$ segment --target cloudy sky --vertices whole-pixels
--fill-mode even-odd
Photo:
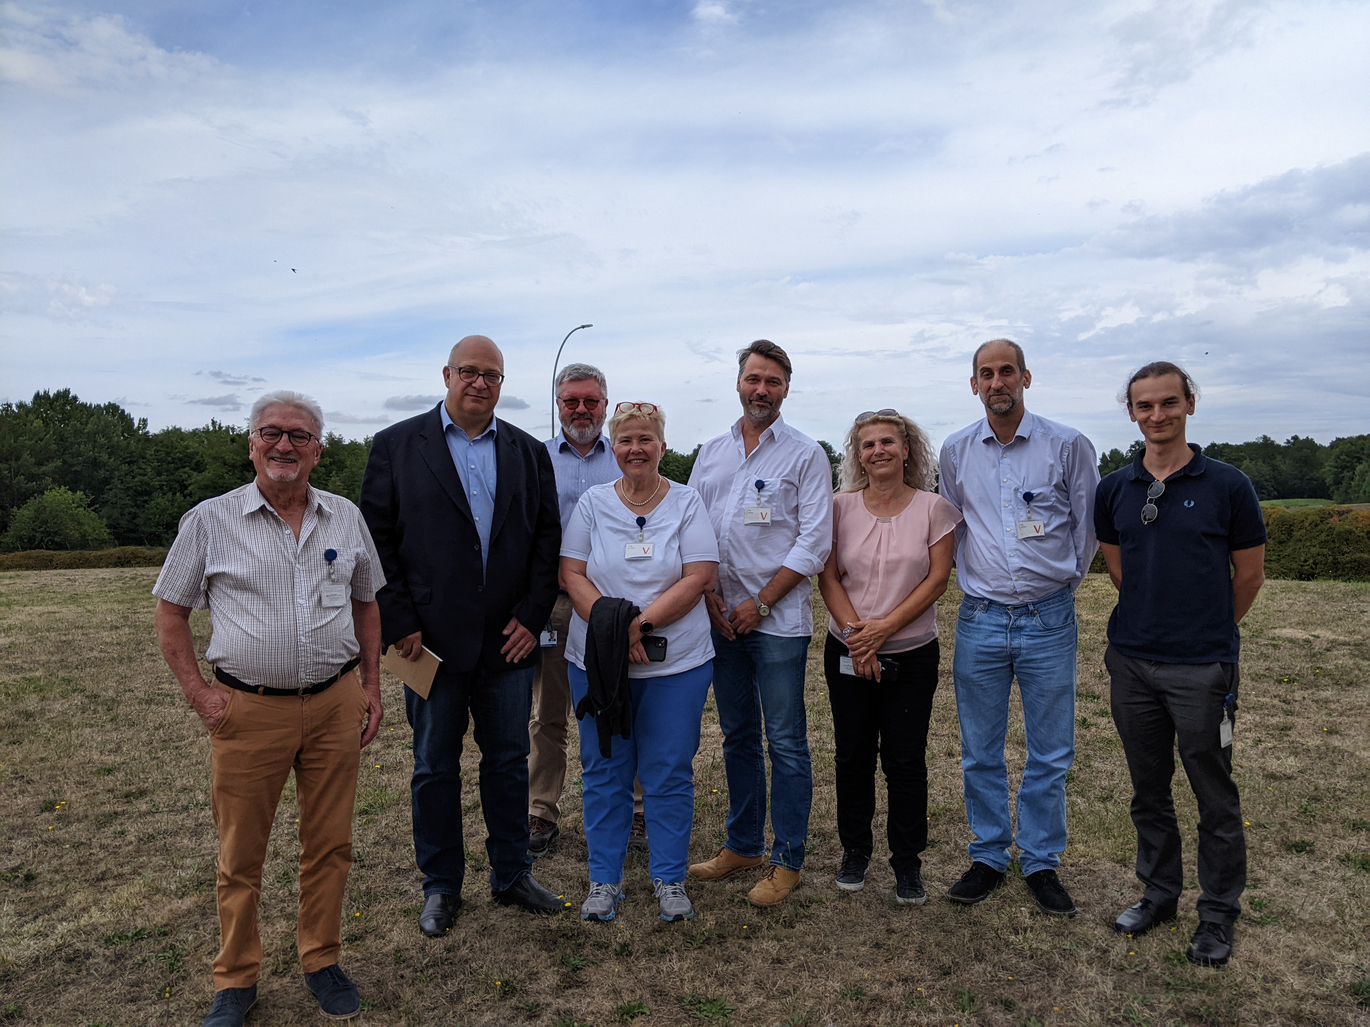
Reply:
[[[1024,343],[1035,378],[1028,407],[1085,429],[1103,449],[1136,437],[1113,397],[1131,367],[1157,357],[1182,361],[1205,388],[1190,438],[1239,442],[1262,433],[1330,438],[1370,430],[1370,8],[1365,2],[1203,0],[1022,2],[757,0],[345,0],[53,2],[0,3],[0,400],[68,386],[88,401],[116,400],[154,427],[240,420],[262,390],[290,386],[317,396],[336,431],[366,436],[437,401],[447,348],[464,333],[488,333],[506,350],[503,416],[539,435],[550,434],[550,378],[556,345],[578,323],[565,357],[601,365],[616,399],[655,400],[667,409],[670,444],[685,451],[736,419],[734,351],[757,336],[785,345],[797,366],[786,418],[812,435],[838,441],[856,411],[893,405],[919,419],[938,440],[981,412],[968,387],[969,355],[979,341],[1004,333]]]

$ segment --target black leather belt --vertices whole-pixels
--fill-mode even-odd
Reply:
[[[335,674],[327,680],[296,689],[249,685],[216,666],[214,671],[216,680],[233,689],[265,696],[304,696],[323,692],[360,664],[360,658],[353,658]]]

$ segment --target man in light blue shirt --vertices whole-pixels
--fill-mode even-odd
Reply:
[[[555,645],[544,632],[542,658],[534,678],[530,734],[528,823],[530,855],[543,856],[559,835],[560,798],[565,784],[572,733],[573,712],[565,652],[572,610],[569,595],[561,590],[546,628],[555,638]],[[560,370],[554,382],[558,416],[562,430],[546,443],[554,471],[563,533],[580,498],[590,486],[616,481],[621,474],[608,440],[601,434],[607,413],[607,383],[602,371],[591,365],[573,362]],[[631,844],[644,845],[646,837],[639,790]]]
[[[1039,906],[1048,913],[1071,916],[1077,911],[1055,872],[1067,843],[1065,778],[1073,760],[1077,641],[1074,593],[1097,551],[1092,507],[1099,476],[1094,446],[1076,430],[1026,412],[1022,395],[1032,382],[1020,345],[1000,338],[980,345],[974,356],[971,389],[984,405],[986,417],[947,438],[940,453],[940,493],[962,511],[964,522],[956,528],[957,583],[965,594],[958,612],[953,671],[961,735],[965,803],[973,840],[968,848],[973,865],[947,893],[949,900],[968,905],[981,901],[1004,882],[1014,843],[1026,882]],[[1010,813],[1005,747],[1011,684],[1016,676],[1023,709],[1028,754],[1018,798],[1016,838]]]
[[[439,408],[445,441],[469,503],[481,546],[483,568],[488,562],[495,497],[497,420],[492,417],[488,426],[473,439],[459,426],[455,424],[444,404]]]

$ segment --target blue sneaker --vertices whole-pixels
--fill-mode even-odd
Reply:
[[[360,993],[336,963],[311,973],[304,973],[304,983],[319,1002],[321,1010],[327,1017],[337,1020],[347,1020],[357,1015],[361,1009]]]
[[[243,1027],[246,1014],[255,1003],[257,998],[257,987],[255,983],[247,987],[222,989],[216,992],[211,1009],[202,1023],[202,1027]]]

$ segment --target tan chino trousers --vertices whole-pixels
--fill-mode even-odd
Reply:
[[[316,971],[339,961],[342,907],[351,859],[352,822],[359,765],[360,739],[368,704],[355,669],[322,693],[299,697],[261,696],[228,688],[217,681],[212,685],[228,697],[228,704],[211,737],[212,758],[211,807],[220,842],[216,893],[222,945],[212,965],[216,990],[251,986],[258,978],[263,955],[257,919],[263,867],[271,828],[285,781],[295,771],[301,848],[297,948],[304,972]]]

